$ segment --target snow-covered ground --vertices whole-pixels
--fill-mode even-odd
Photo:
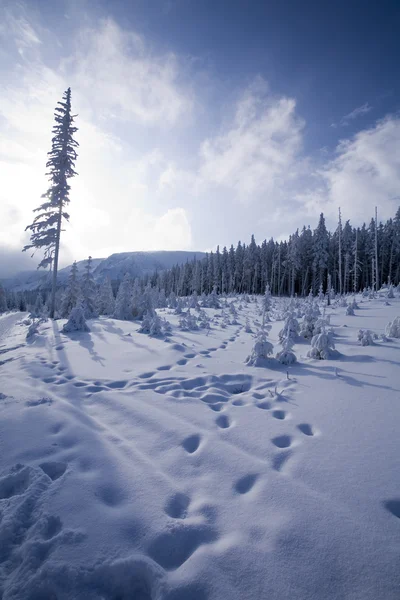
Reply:
[[[400,340],[393,339],[362,347],[356,339],[360,327],[382,334],[388,321],[400,314],[399,297],[386,306],[383,299],[365,300],[351,317],[343,306],[329,309],[338,358],[321,362],[305,358],[310,345],[304,340],[293,347],[299,362],[288,369],[271,361],[271,368],[247,366],[244,361],[251,351],[254,337],[245,331],[245,318],[260,319],[254,303],[244,305],[238,316],[238,324],[206,331],[182,332],[176,327],[178,316],[163,313],[174,326],[168,342],[137,333],[138,324],[101,318],[90,322],[91,333],[61,334],[64,321],[46,322],[29,342],[20,313],[0,317],[0,597],[4,600],[122,599],[129,600],[394,600],[400,598]],[[278,334],[283,322],[273,322],[269,338],[279,351]]]

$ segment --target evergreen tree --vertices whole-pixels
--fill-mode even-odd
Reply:
[[[69,87],[63,96],[63,100],[55,109],[52,146],[46,166],[49,170],[47,174],[50,181],[50,187],[42,197],[46,199],[44,203],[33,211],[39,213],[34,219],[32,224],[25,228],[31,231],[30,243],[24,247],[23,252],[31,248],[44,250],[44,256],[37,268],[50,266],[53,270],[52,283],[52,294],[50,312],[50,316],[54,318],[57,275],[62,219],[69,220],[69,216],[65,209],[69,202],[69,196],[70,186],[67,181],[76,174],[74,169],[77,156],[75,148],[79,145],[73,137],[77,130],[73,125],[74,117],[71,113],[71,91]]]
[[[113,315],[114,318],[122,320],[130,320],[133,318],[132,309],[132,287],[130,277],[128,273],[126,273],[119,287],[116,299],[115,305],[115,309]]]
[[[328,245],[329,240],[323,213],[321,212],[318,226],[314,233],[313,250],[314,287],[314,291],[324,285],[324,278],[328,262]]]
[[[83,277],[82,286],[82,308],[84,313],[85,319],[89,319],[98,317],[98,313],[96,307],[96,297],[97,289],[92,272],[92,258],[93,257],[89,256],[85,266],[85,272]]]
[[[3,287],[0,282],[0,313],[5,312],[8,310],[5,291]]]
[[[80,300],[81,296],[81,291],[79,282],[78,277],[78,269],[76,261],[72,265],[68,280],[68,285],[61,302],[60,313],[61,318],[68,318],[73,308],[77,306]]]
[[[100,287],[99,293],[99,297],[97,305],[97,309],[100,315],[112,315],[114,311],[115,307],[115,300],[110,279],[108,276],[102,283]]]

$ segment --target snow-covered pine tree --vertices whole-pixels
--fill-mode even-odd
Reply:
[[[81,292],[82,290],[82,308],[84,312],[85,319],[90,319],[98,317],[98,313],[96,307],[96,301],[97,289],[92,272],[92,258],[93,257],[89,256],[86,262],[84,275],[82,281]]]
[[[5,312],[8,310],[5,291],[3,287],[0,282],[0,313]]]
[[[313,259],[314,281],[314,290],[324,285],[324,278],[327,267],[329,255],[328,250],[329,240],[323,213],[321,212],[318,226],[314,233],[313,240]]]
[[[112,288],[111,281],[109,277],[107,277],[100,286],[98,303],[97,304],[97,309],[100,315],[112,315],[115,309],[115,300]]]
[[[339,254],[338,258],[339,288],[339,293],[341,296],[343,292],[342,281],[342,240],[341,242],[342,235],[342,231],[341,210],[339,206],[338,212],[339,216],[338,225],[338,236]]]
[[[394,320],[388,323],[386,327],[385,332],[387,336],[396,338],[400,338],[400,316],[397,316]]]
[[[115,307],[113,317],[120,320],[130,320],[133,318],[132,311],[132,286],[130,277],[128,273],[126,273],[119,287],[115,303]]]
[[[24,247],[23,251],[30,249],[44,249],[44,255],[37,268],[52,266],[52,292],[50,310],[50,317],[54,317],[60,239],[62,220],[69,221],[69,215],[64,209],[69,203],[69,195],[70,187],[68,180],[77,174],[74,169],[77,156],[76,150],[78,143],[73,137],[78,129],[73,125],[75,117],[71,113],[71,91],[69,87],[63,95],[63,101],[59,102],[55,110],[53,131],[52,146],[46,166],[49,170],[47,174],[49,176],[50,186],[46,193],[41,197],[47,200],[33,211],[39,213],[34,219],[32,224],[27,226],[25,230],[31,230],[30,243]]]
[[[268,335],[267,327],[264,320],[262,324],[256,335],[255,341],[251,353],[247,358],[245,362],[249,365],[256,366],[264,366],[266,361],[273,353],[273,346],[271,342],[267,339]]]
[[[72,265],[68,280],[68,284],[61,302],[60,310],[60,314],[61,318],[68,318],[72,310],[78,303],[81,297],[81,291],[79,282],[78,277],[78,269],[76,261]]]
[[[36,299],[35,304],[31,313],[34,317],[41,317],[43,312],[44,306],[43,298],[41,293],[39,292]]]
[[[63,333],[78,332],[89,332],[89,327],[88,327],[85,319],[83,310],[81,306],[75,306],[72,310],[68,320],[64,325],[62,331]]]
[[[311,358],[322,360],[323,359],[328,359],[333,357],[335,352],[335,348],[331,333],[324,330],[321,333],[317,334],[312,338],[311,345],[312,347],[307,354]]]

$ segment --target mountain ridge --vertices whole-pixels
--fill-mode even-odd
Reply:
[[[112,254],[105,258],[92,258],[93,274],[95,279],[98,283],[108,277],[112,280],[121,280],[125,274],[129,273],[132,278],[144,276],[159,271],[167,270],[178,264],[182,264],[195,257],[200,259],[205,256],[206,252],[190,251],[132,251]],[[33,270],[35,271],[22,271],[11,277],[0,280],[4,287],[12,291],[25,291],[40,288],[44,289],[50,286],[50,271]],[[58,271],[58,284],[63,285],[66,283],[72,264]],[[79,272],[82,276],[86,260],[77,261]]]

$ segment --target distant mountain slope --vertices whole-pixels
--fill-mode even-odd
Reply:
[[[152,252],[127,252],[114,254],[104,259],[100,258],[92,260],[95,279],[100,282],[109,276],[111,280],[121,280],[127,272],[132,278],[139,277],[155,272],[168,269],[177,264],[181,264],[195,257],[200,259],[204,257],[206,253],[200,252],[176,251],[156,251]],[[15,291],[32,290],[38,287],[48,287],[50,283],[50,273],[41,271],[26,271],[17,274],[13,277],[2,280],[2,284],[8,289]],[[71,268],[70,264],[59,271],[58,280],[61,285],[66,282]],[[79,272],[83,275],[85,260],[77,262]]]

